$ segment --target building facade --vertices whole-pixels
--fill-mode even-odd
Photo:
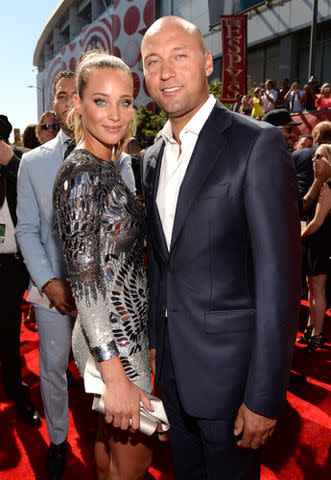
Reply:
[[[38,113],[51,106],[52,98],[51,86],[56,73],[64,68],[74,68],[82,52],[95,47],[104,48],[120,56],[132,69],[135,82],[135,101],[137,105],[148,104],[150,100],[144,84],[139,49],[142,36],[154,19],[166,15],[178,15],[198,25],[204,37],[207,47],[212,52],[214,60],[214,71],[213,78],[219,79],[221,74],[222,54],[221,36],[219,29],[219,18],[221,14],[242,13],[247,16],[247,73],[254,85],[263,82],[267,77],[279,82],[286,77],[290,79],[298,78],[303,83],[307,82],[310,35],[310,26],[312,21],[314,0],[267,0],[262,2],[255,0],[63,0],[49,20],[39,39],[34,56],[34,65],[38,67],[37,83],[38,89]],[[318,25],[315,46],[315,59],[313,71],[320,84],[331,79],[331,0],[318,0]]]

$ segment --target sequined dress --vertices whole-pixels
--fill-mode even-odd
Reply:
[[[90,352],[99,363],[118,355],[129,379],[145,391],[151,392],[151,383],[149,363],[147,325],[147,302],[146,279],[143,261],[143,249],[145,234],[144,212],[142,206],[133,196],[123,181],[113,163],[101,160],[85,150],[75,150],[67,158],[57,176],[54,187],[54,205],[63,242],[65,255],[73,293],[78,311],[78,316],[74,327],[72,343],[75,360],[82,375]]]

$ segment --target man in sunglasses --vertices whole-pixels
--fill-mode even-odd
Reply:
[[[9,145],[9,137],[13,127],[5,115],[0,115],[0,309],[1,313],[0,330],[0,353],[1,369],[4,386],[7,394],[14,403],[20,418],[29,425],[40,426],[41,420],[38,413],[30,401],[28,387],[22,384],[20,349],[20,331],[22,315],[21,306],[23,294],[28,284],[28,274],[18,247],[15,235],[16,215],[16,199],[17,195],[16,188],[17,173],[21,156],[27,149]]]
[[[46,466],[49,479],[55,480],[61,477],[65,469],[68,422],[68,396],[66,372],[71,345],[71,337],[75,307],[68,282],[60,235],[57,231],[52,199],[53,187],[57,172],[62,163],[67,145],[73,135],[66,125],[66,116],[72,97],[76,90],[75,75],[72,71],[66,70],[58,74],[53,82],[54,98],[53,106],[61,128],[55,138],[35,149],[23,155],[18,174],[17,222],[16,235],[31,278],[31,283],[29,293],[34,306],[40,340],[40,374],[41,390],[50,444],[46,459]]]
[[[60,125],[55,112],[53,111],[47,111],[42,114],[38,123],[36,127],[36,134],[40,143],[43,144],[51,140],[56,137],[60,130]]]

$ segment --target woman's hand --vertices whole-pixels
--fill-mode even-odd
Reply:
[[[153,412],[154,410],[150,401],[147,397],[145,393],[129,380],[126,375],[119,357],[116,356],[111,359],[101,362],[100,363],[101,370],[104,382],[106,387],[104,395],[105,411],[105,421],[108,423],[113,423],[114,427],[126,430],[130,428],[135,431],[140,429],[140,401],[144,405],[147,410]]]
[[[130,428],[134,431],[139,430],[140,424],[140,402],[142,402],[146,409],[152,412],[154,410],[150,401],[142,390],[135,385],[125,377],[122,380],[115,383],[107,384],[104,395],[105,409],[105,419],[107,423],[112,423],[114,427],[124,430],[128,430]]]

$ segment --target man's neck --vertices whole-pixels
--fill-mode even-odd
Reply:
[[[74,132],[72,132],[72,131],[62,127],[61,129],[63,133],[71,138],[74,138]]]

